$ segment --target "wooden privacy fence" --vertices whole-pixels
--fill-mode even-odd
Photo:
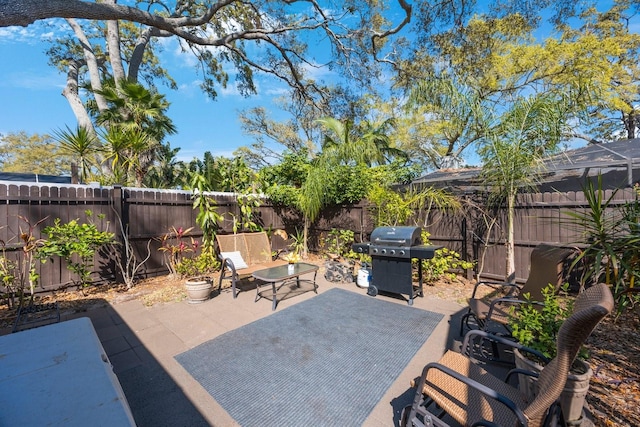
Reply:
[[[141,270],[143,277],[167,273],[158,238],[169,231],[170,227],[195,227],[191,235],[198,240],[203,235],[195,223],[197,211],[192,208],[191,193],[187,191],[144,189],[121,187],[96,187],[80,185],[0,182],[0,242],[4,242],[6,257],[16,260],[21,256],[20,234],[39,221],[43,220],[34,230],[34,236],[39,239],[42,229],[58,218],[64,223],[74,219],[86,220],[85,211],[92,211],[92,219],[100,229],[114,232],[118,241],[122,241],[122,230],[127,230],[136,255],[140,260],[147,255],[147,243],[151,242],[149,259]],[[505,266],[504,234],[506,219],[504,209],[491,214],[497,220],[491,228],[481,208],[465,208],[462,213],[432,210],[424,217],[418,217],[414,220],[431,234],[430,240],[460,253],[466,260],[479,260],[474,273],[481,271],[484,278],[503,279]],[[542,242],[572,245],[581,241],[581,231],[568,225],[565,212],[570,210],[586,212],[586,202],[582,192],[523,194],[518,199],[515,223],[515,244],[516,278],[521,281],[527,278],[530,253],[534,246]],[[320,248],[323,236],[333,228],[353,230],[357,241],[366,241],[374,226],[365,202],[353,205],[326,209],[310,230],[310,248],[315,251]],[[290,234],[302,229],[302,220],[294,211],[274,207],[265,200],[257,210],[257,217],[266,230],[284,229]],[[59,258],[43,264],[37,263],[37,271],[40,276],[37,291],[54,290],[72,283],[74,278]],[[215,205],[225,219],[220,226],[220,233],[232,233],[233,215],[238,216],[239,210],[235,195],[230,193],[210,193]],[[93,278],[96,283],[114,280],[116,272],[113,254],[102,252],[95,256]],[[635,198],[633,190],[620,190],[614,197],[612,205],[622,204]],[[274,240],[274,250],[286,247],[286,242]],[[482,206],[482,200],[475,200],[475,206]],[[611,195],[611,191],[606,191],[605,200]]]
[[[64,223],[76,219],[87,221],[86,211],[92,211],[91,219],[101,231],[115,232],[117,242],[123,242],[123,230],[127,232],[137,259],[144,259],[147,255],[147,246],[150,241],[150,257],[139,273],[144,277],[167,273],[160,247],[159,237],[168,232],[170,227],[195,228],[189,235],[200,240],[203,232],[194,222],[198,211],[193,209],[190,191],[87,186],[83,185],[0,182],[0,242],[8,259],[19,261],[22,256],[20,235],[33,227],[34,238],[42,238],[42,229],[53,224],[57,217]],[[364,207],[357,205],[348,208],[327,210],[317,222],[311,234],[311,247],[316,249],[319,241],[318,234],[329,230],[334,227],[354,229],[359,236],[364,236],[363,224],[369,224],[363,217]],[[302,220],[291,210],[275,208],[264,199],[262,204],[255,212],[257,219],[267,230],[284,229],[290,234],[302,229]],[[43,264],[37,261],[36,270],[39,276],[37,291],[41,292],[59,289],[73,283],[74,278],[61,259],[52,259]],[[232,233],[233,218],[240,214],[234,193],[210,193],[218,212],[224,217],[219,233]],[[115,280],[117,272],[113,254],[103,250],[95,256],[92,277],[95,284]],[[274,249],[283,249],[288,242],[273,239]],[[123,246],[115,246],[113,250],[121,250]]]
[[[590,212],[583,192],[547,193],[522,194],[517,197],[514,228],[516,280],[522,282],[527,279],[531,250],[540,243],[547,243],[578,247],[584,246],[584,228],[572,222],[567,212],[571,211],[585,214]],[[478,261],[473,273],[480,274],[483,279],[505,280],[505,264],[506,209],[493,210],[490,215],[496,221],[493,225],[477,206],[483,206],[482,200],[474,200],[474,208],[464,209],[462,213],[454,213],[438,210],[431,212],[426,220],[420,220],[429,224],[426,228],[431,234],[431,241],[436,244],[441,244],[462,254],[465,259]],[[608,190],[604,192],[603,201],[613,196],[609,204],[608,215],[612,215],[616,207],[635,200],[635,191],[629,188],[616,191]]]

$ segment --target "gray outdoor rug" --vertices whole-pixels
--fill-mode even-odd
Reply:
[[[227,333],[176,356],[177,360],[239,424],[245,427],[256,426],[298,426],[302,425],[345,426],[361,425],[381,398],[442,319],[443,315],[335,288],[312,298]]]

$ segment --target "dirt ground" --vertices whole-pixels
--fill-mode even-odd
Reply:
[[[597,426],[640,426],[640,305],[627,310],[617,317],[611,315],[602,322],[587,341],[587,347],[590,353],[589,363],[594,373],[587,398],[587,404]],[[156,278],[143,280],[130,290],[114,285],[103,285],[92,287],[81,292],[76,290],[61,291],[52,296],[43,297],[39,302],[58,301],[62,312],[73,312],[90,310],[97,305],[116,304],[133,299],[139,299],[147,306],[186,299],[182,279],[172,279],[164,276]],[[459,277],[454,280],[444,280],[424,286],[425,295],[463,304],[472,293],[474,282]],[[6,305],[0,305],[0,328],[11,327],[15,317],[15,310],[8,309]]]

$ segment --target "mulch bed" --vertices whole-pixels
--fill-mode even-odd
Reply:
[[[589,363],[594,373],[587,398],[588,407],[592,414],[598,426],[640,426],[640,304],[632,308],[624,311],[621,315],[616,318],[612,315],[608,317],[600,324],[589,338],[587,344],[590,354]]]

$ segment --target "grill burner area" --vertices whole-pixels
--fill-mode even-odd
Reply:
[[[441,246],[422,245],[421,232],[421,227],[402,226],[398,227],[377,227],[371,234],[371,241],[367,243],[352,244],[353,250],[359,253],[369,254],[372,259],[372,273],[371,282],[368,288],[368,294],[374,296],[380,291],[409,295],[408,304],[413,305],[413,299],[416,295],[423,296],[423,290],[422,263],[418,263],[419,286],[417,292],[413,287],[411,259],[430,259]]]

